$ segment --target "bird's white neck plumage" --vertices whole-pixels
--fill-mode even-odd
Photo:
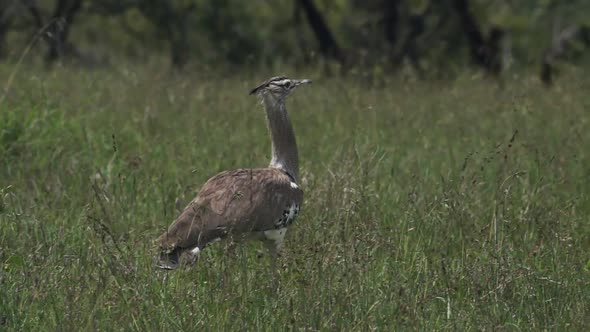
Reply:
[[[284,99],[279,99],[271,93],[265,93],[263,96],[263,104],[265,108],[267,117],[267,123],[270,134],[272,145],[272,150],[270,167],[278,168],[286,172],[294,178],[297,183],[298,179],[298,173],[299,169],[298,156],[298,152],[294,132],[287,113]]]

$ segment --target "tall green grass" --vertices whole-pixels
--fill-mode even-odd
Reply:
[[[313,72],[286,72],[289,76],[313,78],[315,84],[297,90],[287,103],[300,146],[305,203],[299,220],[288,232],[275,289],[269,260],[260,243],[250,242],[229,250],[223,242],[207,248],[196,267],[169,272],[155,270],[153,241],[176,216],[176,202],[187,202],[210,176],[225,169],[265,166],[270,152],[262,108],[246,91],[275,72],[219,77],[206,74],[169,74],[153,68],[129,68],[90,71],[63,68],[50,71],[20,70],[0,107],[0,330],[309,330],[498,330],[585,330],[590,328],[590,185],[590,79],[573,73],[550,91],[528,77],[510,78],[501,89],[493,82],[467,74],[453,81],[418,82],[394,78],[377,83],[353,78],[324,78]],[[11,67],[0,69],[6,78]]]

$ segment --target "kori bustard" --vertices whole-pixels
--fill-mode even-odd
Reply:
[[[271,160],[268,168],[239,169],[220,173],[209,179],[202,187],[196,197],[160,237],[155,241],[160,248],[159,267],[166,269],[174,269],[178,266],[181,254],[187,254],[187,261],[194,261],[196,257],[208,244],[228,236],[243,236],[261,239],[269,247],[274,265],[288,226],[294,222],[299,213],[303,198],[303,192],[299,186],[299,168],[298,153],[295,136],[285,106],[287,96],[300,85],[311,83],[308,79],[296,80],[281,76],[271,78],[253,89],[250,93],[260,96],[266,112],[267,123],[272,145]]]

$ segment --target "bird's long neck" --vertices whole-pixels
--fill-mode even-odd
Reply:
[[[298,179],[298,173],[299,169],[298,152],[294,132],[285,107],[284,100],[279,100],[267,93],[263,98],[263,103],[265,107],[267,118],[267,123],[270,134],[272,145],[272,153],[270,167],[279,168],[286,172],[294,178],[297,183]]]

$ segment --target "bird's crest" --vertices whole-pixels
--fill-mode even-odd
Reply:
[[[256,94],[261,90],[268,86],[271,82],[283,80],[288,79],[286,76],[275,76],[265,81],[258,86],[251,90],[249,94],[251,95]]]

